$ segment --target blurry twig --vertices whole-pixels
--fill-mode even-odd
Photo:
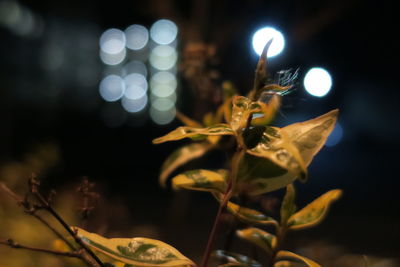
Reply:
[[[17,202],[17,204],[23,207],[26,213],[33,216],[47,227],[68,246],[73,250],[68,252],[46,249],[26,246],[18,244],[11,239],[4,240],[0,240],[0,244],[15,248],[20,248],[35,251],[49,253],[54,255],[79,258],[90,266],[99,267],[97,266],[105,267],[103,263],[83,241],[78,237],[76,233],[54,209],[51,205],[52,200],[55,194],[53,190],[47,199],[37,190],[40,184],[33,175],[29,180],[29,193],[23,198],[7,187],[4,183],[0,183],[0,191],[4,193]],[[81,248],[76,250],[73,245],[57,230],[52,226],[42,217],[36,213],[39,210],[45,210],[51,214],[64,228]],[[36,198],[37,202],[30,200],[31,195]]]

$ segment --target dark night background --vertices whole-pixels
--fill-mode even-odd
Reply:
[[[310,167],[310,178],[307,184],[298,184],[300,206],[332,188],[344,189],[344,197],[334,204],[326,220],[317,228],[294,234],[292,239],[326,240],[351,252],[386,257],[398,257],[400,236],[398,154],[400,147],[398,109],[400,94],[398,83],[398,30],[395,26],[395,10],[393,1],[203,1],[154,1],[18,1],[19,5],[30,10],[37,20],[38,30],[30,35],[19,34],[3,23],[0,27],[0,162],[17,161],[34,146],[48,142],[56,144],[60,152],[60,162],[43,177],[47,187],[61,188],[76,182],[85,174],[102,188],[102,202],[115,201],[125,206],[130,213],[123,224],[149,224],[157,226],[163,238],[189,255],[198,255],[190,250],[203,249],[217,206],[209,195],[194,192],[177,194],[159,187],[157,179],[160,166],[167,155],[180,144],[174,143],[152,145],[151,140],[166,133],[181,124],[176,120],[164,126],[156,125],[146,116],[126,115],[125,121],[116,127],[109,127],[104,121],[104,109],[109,105],[100,96],[98,88],[105,66],[99,58],[99,39],[102,32],[110,27],[123,29],[134,23],[149,27],[159,18],[169,18],[179,26],[179,49],[194,36],[189,33],[198,30],[202,40],[216,44],[221,78],[233,81],[243,93],[251,86],[257,57],[251,47],[251,35],[263,25],[275,25],[285,34],[286,46],[282,54],[270,60],[270,70],[275,71],[286,68],[301,68],[297,90],[286,98],[278,121],[281,125],[309,119],[335,108],[340,108],[339,122],[343,128],[343,138],[337,146],[323,148]],[[312,97],[305,92],[302,82],[306,69],[313,66],[326,67],[331,73],[334,82],[331,92],[323,98]],[[190,115],[194,112],[192,108],[194,100],[184,82],[180,82],[177,107]],[[173,213],[179,217],[172,219],[167,216],[177,201],[183,201],[186,206]],[[52,61],[59,53],[63,54],[63,62],[53,68]],[[109,216],[118,221],[118,215],[110,212]]]

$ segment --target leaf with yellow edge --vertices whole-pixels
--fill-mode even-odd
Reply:
[[[159,181],[162,186],[165,186],[168,176],[175,170],[179,167],[192,160],[198,158],[202,156],[210,150],[214,146],[208,142],[201,142],[199,143],[192,143],[181,147],[174,151],[164,162],[161,168],[161,172],[159,177]]]
[[[321,222],[326,215],[331,204],[335,201],[342,195],[342,191],[338,189],[334,189],[336,190],[331,190],[316,199],[310,203],[302,209],[290,217],[287,224],[289,227],[289,229],[302,229],[311,227]]]
[[[212,253],[212,256],[221,260],[227,261],[228,263],[221,266],[231,266],[229,267],[238,266],[261,267],[262,265],[258,262],[254,260],[247,256],[240,254],[232,252],[221,250],[217,250]],[[235,264],[233,265],[228,265],[230,264]]]
[[[239,220],[243,221],[247,223],[253,224],[272,225],[276,226],[278,225],[277,221],[270,217],[256,210],[240,206],[230,201],[228,201],[226,209],[229,212],[239,219]],[[214,193],[215,198],[220,202],[222,201],[222,194],[220,194]]]
[[[259,143],[256,147],[247,150],[248,155],[243,158],[240,164],[239,173],[238,191],[243,191],[250,195],[257,195],[276,190],[281,188],[291,183],[298,177],[300,181],[305,182],[307,178],[307,167],[311,162],[312,159],[325,143],[334,126],[337,119],[338,110],[334,110],[316,118],[308,121],[290,125],[283,128],[271,127],[267,127],[265,132]],[[256,159],[261,157],[265,159]]]
[[[295,198],[295,189],[293,185],[294,184],[290,184],[286,186],[286,193],[282,202],[282,203],[280,211],[281,221],[281,225],[286,225],[288,220],[292,214],[293,215],[296,211]]]
[[[296,123],[287,126],[281,129],[292,143],[298,150],[306,166],[310,164],[313,158],[319,151],[322,148],[331,132],[332,132],[335,126],[339,112],[337,108],[325,114],[313,119],[304,122]]]
[[[196,128],[184,126],[179,127],[166,135],[155,139],[153,141],[154,144],[157,144],[169,141],[174,141],[179,140],[185,138],[199,139],[207,136],[230,135],[234,134],[231,128],[226,124],[218,124],[205,128]]]
[[[109,239],[93,233],[90,233],[77,227],[73,227],[73,229],[82,240],[86,244],[98,252],[102,253],[118,261],[135,266],[163,266],[167,267],[190,266],[195,266],[195,264],[173,247],[161,241],[152,239],[139,237],[133,238],[113,238]]]
[[[176,176],[172,180],[172,184],[175,189],[182,188],[191,190],[213,192],[215,191],[220,192],[226,192],[226,183],[224,175],[220,172],[216,172],[202,169],[197,170],[193,170],[185,172]]]
[[[258,246],[268,253],[271,254],[276,246],[277,242],[277,240],[276,236],[258,228],[251,227],[249,228],[244,229],[240,230],[237,230],[236,233],[239,237],[252,243]]]
[[[259,102],[257,103],[260,103],[261,111],[258,117],[252,119],[251,124],[253,126],[264,126],[270,124],[270,122],[274,119],[276,114],[280,107],[280,99],[281,99],[280,95],[276,94],[274,94],[268,103]]]
[[[310,267],[321,267],[320,265],[313,261],[307,258],[296,254],[288,251],[284,251],[282,250],[277,253],[276,258],[278,262],[281,260],[288,259],[292,260],[294,259],[303,263]],[[290,264],[289,266],[291,266]]]
[[[232,100],[232,117],[230,123],[232,130],[236,132],[240,131],[244,128],[246,127],[248,119],[254,113],[260,112],[261,110],[261,104],[257,102],[252,102],[250,99],[243,96],[234,96]]]

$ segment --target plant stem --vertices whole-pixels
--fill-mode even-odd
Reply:
[[[216,237],[216,234],[221,222],[221,216],[226,207],[227,204],[231,197],[232,197],[233,191],[235,187],[238,169],[239,163],[245,152],[245,150],[239,146],[232,159],[231,170],[226,191],[222,199],[216,216],[214,222],[212,229],[209,236],[200,267],[207,267],[212,247]]]
[[[68,257],[81,258],[81,254],[75,251],[69,252],[60,251],[48,249],[34,247],[22,245],[13,241],[12,239],[7,239],[9,240],[0,240],[0,244],[8,246],[12,248],[20,249],[24,249],[38,252],[42,252],[58,256],[64,256]]]
[[[273,267],[274,263],[275,263],[277,254],[281,249],[286,235],[287,229],[287,227],[285,226],[279,226],[276,237],[277,239],[277,243],[272,253],[269,261],[267,265],[267,267]]]

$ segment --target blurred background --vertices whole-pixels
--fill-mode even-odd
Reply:
[[[339,121],[330,139],[310,167],[310,178],[308,184],[297,184],[299,207],[332,188],[344,189],[344,197],[335,204],[325,221],[318,227],[289,235],[287,246],[328,266],[364,266],[361,255],[367,255],[376,266],[399,266],[400,211],[398,196],[399,176],[397,171],[400,129],[398,114],[400,92],[396,78],[398,74],[398,29],[394,27],[394,3],[387,1],[243,1],[159,0],[137,1],[30,1],[0,0],[0,180],[20,192],[24,192],[27,177],[33,172],[39,174],[44,190],[57,189],[61,212],[73,223],[79,224],[77,186],[84,175],[90,178],[100,195],[99,209],[95,209],[87,225],[87,229],[112,237],[143,236],[157,238],[173,245],[194,260],[198,260],[203,249],[217,209],[217,203],[207,194],[192,192],[173,192],[158,185],[158,174],[163,160],[184,142],[152,145],[151,140],[181,125],[176,118],[176,109],[200,121],[204,114],[215,109],[221,101],[221,83],[230,80],[243,95],[251,88],[259,50],[268,38],[275,37],[269,56],[269,70],[279,82],[295,76],[295,90],[284,97],[282,109],[275,124],[281,126],[315,117],[335,108],[340,108]],[[31,221],[12,203],[0,195],[0,237],[47,245],[51,243],[35,230],[38,224]],[[71,266],[53,257],[45,257],[0,247],[0,266]],[[217,167],[223,165],[222,156],[211,154],[206,158],[189,164],[184,168]],[[265,206],[274,205],[274,201],[265,198]]]

